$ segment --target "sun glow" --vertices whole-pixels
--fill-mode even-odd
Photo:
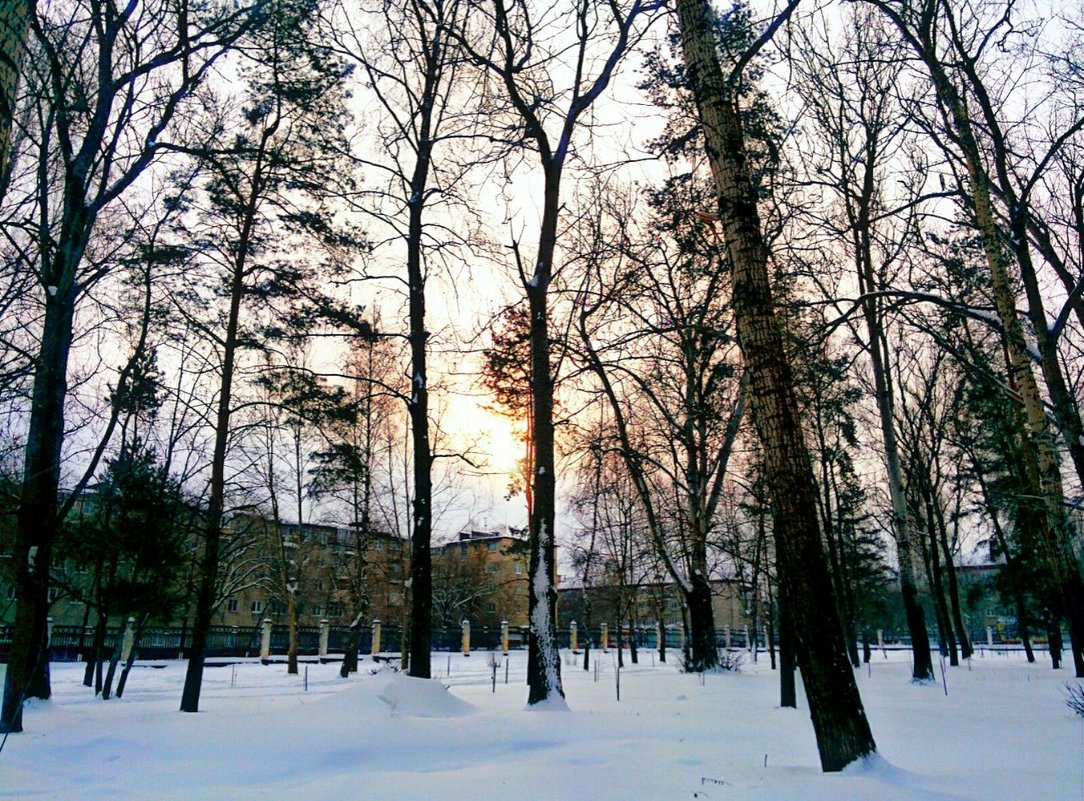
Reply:
[[[509,475],[517,471],[519,463],[525,456],[525,446],[521,424],[485,407],[489,399],[485,397],[462,397],[450,410],[450,431],[469,453],[481,472],[499,476]]]

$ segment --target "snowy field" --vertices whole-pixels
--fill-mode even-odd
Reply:
[[[506,685],[503,661],[494,694],[485,652],[433,655],[439,683],[406,679],[365,659],[357,676],[342,681],[334,664],[308,666],[308,687],[282,665],[243,664],[207,669],[200,715],[177,713],[185,664],[135,668],[124,698],[101,703],[81,685],[82,665],[54,665],[54,700],[27,708],[24,734],[10,736],[0,756],[0,799],[141,799],[319,801],[476,801],[720,800],[731,801],[918,801],[1039,799],[1054,801],[1084,800],[1084,722],[1063,704],[1071,671],[1051,671],[1047,662],[1029,666],[1022,657],[988,654],[947,673],[948,698],[941,684],[911,685],[906,654],[879,655],[857,675],[880,755],[835,776],[820,773],[808,711],[779,709],[777,675],[745,655],[741,672],[686,676],[641,652],[642,664],[621,670],[618,702],[613,654],[601,654],[599,676],[573,666],[567,653],[563,669],[569,711],[525,711],[525,653],[511,654]]]

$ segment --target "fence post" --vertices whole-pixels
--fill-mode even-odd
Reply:
[[[574,652],[578,650],[578,635],[577,624],[575,620],[571,620],[570,623],[570,650],[574,651]]]
[[[121,662],[126,663],[134,646],[134,637],[135,617],[128,618],[123,638],[121,656]]]
[[[50,647],[52,639],[53,624],[53,620],[52,616],[48,616],[46,622],[46,647]]]
[[[608,623],[600,623],[600,638],[602,651],[607,653],[609,646],[609,640]]]
[[[329,620],[325,618],[320,621],[319,628],[318,655],[322,661],[328,654],[328,648],[330,624]]]
[[[379,618],[373,620],[372,629],[372,636],[370,653],[374,656],[381,652],[381,638],[382,626]]]
[[[465,657],[470,657],[470,647],[471,631],[469,619],[464,618],[461,623],[462,629],[462,652]]]
[[[993,626],[987,626],[986,631],[987,645],[992,647],[994,643],[993,638]]]
[[[503,620],[501,623],[501,646],[503,654],[507,656],[509,652],[509,624],[507,620]]]
[[[272,622],[269,618],[265,618],[262,622],[260,642],[260,656],[261,662],[265,664],[269,661],[271,646],[272,626]]]
[[[883,650],[884,648],[883,633],[883,629],[877,629],[877,644],[878,649]]]

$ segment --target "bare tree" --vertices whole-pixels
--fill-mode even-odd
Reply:
[[[26,40],[33,19],[36,14],[36,0],[13,0],[0,7],[0,203],[4,198],[11,172],[12,134],[12,121],[16,110],[19,81]]]
[[[843,241],[859,291],[864,332],[851,323],[852,333],[869,360],[881,434],[904,609],[914,656],[911,676],[917,680],[932,680],[933,670],[926,624],[915,575],[914,534],[903,489],[903,474],[896,434],[894,389],[891,370],[893,355],[885,332],[888,301],[882,293],[896,284],[900,265],[915,232],[914,219],[895,213],[886,186],[889,167],[897,158],[920,164],[904,135],[902,110],[896,100],[896,88],[903,70],[901,49],[871,12],[856,7],[846,19],[842,53],[832,56],[827,33],[818,36],[804,31],[798,34],[797,85],[817,134],[806,154],[812,181],[828,195],[831,210],[819,224],[825,228],[830,248]],[[916,207],[913,191],[897,201],[904,211]],[[921,184],[921,175],[911,174],[902,181],[906,189]]]
[[[192,634],[193,638],[180,711],[198,712],[206,647],[214,606],[226,499],[228,459],[235,389],[243,355],[262,339],[290,335],[291,323],[309,322],[314,312],[299,313],[298,302],[322,308],[314,286],[319,268],[311,261],[330,251],[326,268],[342,261],[357,241],[336,229],[325,203],[329,194],[347,195],[351,189],[350,172],[339,159],[346,146],[339,136],[345,127],[342,100],[344,71],[340,62],[311,44],[313,17],[320,0],[280,2],[250,41],[246,95],[231,102],[210,94],[205,97],[206,113],[200,121],[205,146],[186,149],[205,166],[206,176],[199,226],[191,233],[200,259],[209,269],[211,293],[220,292],[225,306],[224,318],[205,326],[220,357],[214,416],[214,445],[211,455],[201,571]],[[213,146],[229,130],[228,147]],[[310,247],[309,261],[301,256],[303,243]]]
[[[1074,553],[1064,502],[1064,487],[1040,389],[1033,370],[1027,336],[1017,308],[1016,281],[1012,271],[1014,261],[1028,301],[1030,321],[1057,426],[1080,479],[1084,484],[1084,431],[1075,401],[1070,395],[1044,307],[1043,296],[1032,259],[1029,232],[1032,215],[1026,198],[1033,180],[1020,191],[1009,173],[1015,168],[1008,156],[1011,149],[981,67],[987,51],[1012,32],[1013,3],[995,6],[978,2],[961,9],[941,0],[903,1],[874,0],[874,5],[884,13],[927,71],[944,130],[951,134],[951,150],[961,161],[968,206],[983,250],[1008,359],[1009,383],[1017,393],[1027,436],[1023,442],[1031,490],[1046,501],[1045,513],[1037,521],[1043,530],[1040,537],[1069,626],[1077,675],[1084,676],[1084,577]],[[1057,138],[1040,164],[1044,165],[1055,154],[1065,138],[1084,125],[1082,116]],[[997,201],[1004,202],[1009,225],[999,220]]]
[[[776,315],[768,270],[769,254],[761,228],[756,195],[744,150],[744,137],[736,92],[743,70],[793,11],[794,1],[776,16],[753,45],[741,52],[724,73],[717,47],[711,10],[706,0],[678,0],[677,9],[686,70],[703,129],[706,152],[718,194],[718,217],[733,275],[733,305],[739,342],[750,379],[750,409],[764,448],[775,530],[781,601],[786,604],[824,771],[836,771],[876,749],[845,651],[844,638],[835,603],[824,603],[834,595],[818,528],[812,468],[799,417],[791,368],[780,322]]]
[[[496,123],[511,123],[515,136],[509,136],[507,127],[497,129],[495,139],[527,143],[534,148],[544,178],[537,246],[533,259],[524,259],[517,239],[511,244],[530,311],[531,377],[534,460],[533,491],[534,511],[530,523],[530,620],[528,680],[531,705],[563,695],[556,641],[555,461],[553,408],[554,374],[551,352],[549,294],[558,246],[562,178],[575,151],[575,137],[589,109],[605,91],[626,51],[643,35],[644,25],[661,4],[642,0],[601,5],[587,0],[577,0],[545,14],[526,0],[493,0],[492,4],[476,7],[479,40],[466,43],[473,62],[495,80],[502,95],[496,108],[512,108],[494,116]],[[572,79],[564,87],[560,83],[565,73]]]
[[[33,133],[39,144],[36,188],[31,188],[25,229],[40,246],[22,249],[19,268],[35,274],[45,308],[35,360],[18,528],[18,606],[0,723],[3,730],[21,731],[21,706],[25,695],[49,696],[44,638],[51,549],[59,523],[57,501],[68,376],[76,310],[88,291],[109,272],[108,265],[88,265],[84,258],[103,211],[129,191],[162,150],[158,144],[194,87],[254,17],[254,6],[230,7],[215,2],[190,15],[186,4],[158,2],[120,7],[110,0],[75,0],[50,6],[31,18],[33,55],[27,63],[37,89],[30,101],[41,104],[40,125]],[[52,184],[53,175],[62,175],[59,187]]]
[[[417,677],[430,678],[430,640],[432,595],[433,467],[434,452],[430,434],[430,392],[427,355],[431,344],[426,322],[426,287],[429,276],[457,240],[450,227],[432,223],[433,212],[455,195],[460,173],[447,153],[449,143],[464,139],[469,116],[456,110],[462,107],[462,85],[457,79],[464,65],[457,44],[465,10],[460,0],[413,0],[407,3],[355,8],[338,15],[347,30],[332,35],[343,55],[359,63],[380,110],[380,145],[386,160],[373,166],[388,179],[387,195],[377,202],[376,215],[393,230],[393,241],[405,248],[405,287],[407,295],[410,355],[410,387],[403,393],[411,423],[413,486],[410,576],[411,602],[409,673]],[[360,21],[373,22],[373,29],[364,30]],[[387,202],[394,203],[394,211],[387,211]]]
[[[709,550],[731,458],[743,416],[747,385],[736,368],[737,354],[727,300],[729,276],[703,222],[683,216],[691,195],[675,183],[660,192],[652,223],[638,233],[632,206],[609,200],[590,217],[589,234],[578,249],[591,255],[577,303],[579,310],[577,324],[587,368],[594,373],[613,415],[617,445],[630,476],[657,553],[682,594],[689,613],[692,652],[686,670],[700,671],[718,666],[713,610]],[[609,187],[601,193],[609,198],[620,194]]]

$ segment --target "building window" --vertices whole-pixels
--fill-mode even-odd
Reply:
[[[321,604],[314,604],[312,608],[312,615],[317,616],[321,615],[323,610]]]
[[[492,614],[497,612],[497,606],[495,602],[490,602],[487,607],[487,611]]]
[[[515,562],[515,575],[521,575],[523,571],[523,565],[519,562]]]
[[[14,600],[16,596],[16,589],[15,585],[9,585],[7,589],[7,596],[8,600]]]
[[[324,583],[322,579],[315,581],[315,588],[318,592],[324,590]]]
[[[460,552],[461,556],[466,556],[468,547],[465,543],[460,546]]]
[[[496,552],[498,547],[498,542],[494,541],[489,542],[487,547],[490,552]]]
[[[264,609],[264,605],[263,601],[256,600],[251,602],[250,606],[250,610],[252,614],[258,614],[262,613]]]
[[[60,595],[60,588],[54,586],[48,588],[48,600],[50,603],[55,602]]]
[[[486,564],[486,572],[489,574],[494,574],[497,572],[498,566],[496,563],[491,563]]]
[[[236,598],[231,598],[227,600],[227,612],[235,613],[238,611],[239,603]]]
[[[341,604],[337,603],[329,603],[327,611],[329,617],[339,617],[343,614]]]
[[[393,540],[391,543],[391,550],[396,551],[401,550],[401,542],[397,540]]]

